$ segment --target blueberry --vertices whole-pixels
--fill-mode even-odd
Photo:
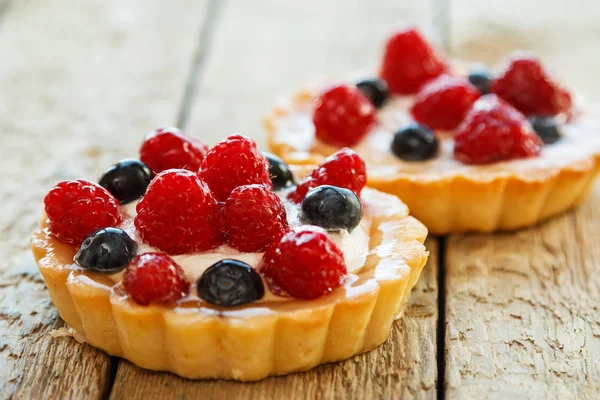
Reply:
[[[246,304],[261,299],[264,295],[264,285],[260,276],[251,266],[241,261],[230,259],[224,259],[212,265],[202,274],[197,283],[197,288],[198,296],[210,304],[227,307],[231,307]]]
[[[287,164],[282,160],[278,157],[270,153],[264,152],[263,153],[267,159],[269,163],[269,172],[271,180],[273,184],[274,190],[286,188],[294,185],[295,181],[294,177]]]
[[[110,192],[122,204],[136,200],[143,196],[149,184],[153,177],[153,173],[147,165],[138,160],[126,159],[108,168],[100,179],[99,184]]]
[[[327,230],[334,231],[344,229],[351,231],[359,224],[362,218],[362,205],[356,194],[347,189],[334,186],[323,185],[310,190],[305,196],[302,202],[301,211],[299,218],[303,224],[317,225]]]
[[[436,155],[438,147],[438,142],[434,134],[430,129],[423,125],[412,123],[395,133],[391,146],[392,152],[399,158],[406,161],[421,161],[429,159]]]
[[[357,88],[367,97],[376,108],[380,108],[384,103],[388,97],[389,91],[386,80],[374,78],[376,79],[366,79],[361,81],[356,84]]]
[[[482,95],[489,94],[493,78],[491,71],[485,67],[481,66],[475,68],[469,73],[468,78],[469,82],[479,90]]]
[[[562,135],[561,130],[559,125],[556,121],[552,116],[532,116],[528,118],[533,128],[544,144],[552,144],[556,142],[561,139]]]
[[[126,232],[121,229],[115,228],[103,228],[92,233],[84,240],[74,258],[77,264],[85,269],[101,273],[112,274],[123,270],[130,262],[136,254],[137,248],[137,244]]]

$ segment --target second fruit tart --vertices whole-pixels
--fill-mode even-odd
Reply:
[[[62,319],[94,346],[144,368],[173,372],[187,378],[217,378],[251,380],[308,369],[323,363],[341,360],[380,345],[388,336],[392,323],[402,315],[403,306],[428,257],[423,244],[427,231],[423,225],[408,215],[408,208],[396,197],[367,188],[363,159],[347,148],[335,153],[312,171],[297,169],[300,175],[309,174],[302,185],[294,186],[295,176],[281,159],[260,153],[252,140],[240,135],[231,136],[210,149],[172,127],[151,132],[141,148],[141,161],[125,160],[108,169],[98,184],[83,180],[60,182],[44,198],[45,210],[40,229],[31,238],[32,251]]]

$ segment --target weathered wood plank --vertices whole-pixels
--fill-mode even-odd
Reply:
[[[200,29],[206,1],[180,1],[173,4],[159,1],[86,1],[75,4],[65,0],[48,1],[13,1],[2,18],[0,29],[0,88],[0,129],[2,140],[0,148],[0,251],[2,262],[0,266],[0,398],[100,398],[108,394],[111,363],[107,355],[67,337],[55,338],[49,333],[63,326],[54,309],[28,249],[28,237],[36,227],[41,210],[41,199],[50,186],[60,180],[74,177],[97,178],[104,168],[121,158],[135,155],[144,133],[161,124],[174,123]]]

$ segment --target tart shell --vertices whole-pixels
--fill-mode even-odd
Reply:
[[[100,274],[79,269],[72,261],[77,248],[60,242],[50,235],[42,219],[41,229],[30,238],[32,251],[61,318],[90,344],[112,355],[124,358],[143,368],[171,372],[187,378],[218,378],[251,381],[292,372],[307,370],[321,364],[345,359],[378,346],[388,337],[392,323],[402,315],[403,307],[426,262],[428,254],[423,244],[428,231],[421,223],[408,215],[408,208],[395,197],[366,188],[363,192],[363,202],[385,202],[386,207],[372,207],[372,226],[367,260],[356,281],[314,301],[295,300],[276,303],[259,303],[228,309],[208,305],[199,301],[168,306],[140,306],[130,300],[117,284]]]

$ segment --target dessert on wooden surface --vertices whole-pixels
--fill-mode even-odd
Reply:
[[[452,232],[509,230],[531,225],[570,208],[586,200],[600,169],[600,110],[573,97],[545,68],[533,54],[517,52],[495,73],[484,67],[466,68],[458,63],[451,63],[414,29],[404,29],[388,38],[378,78],[365,79],[364,75],[325,80],[284,100],[266,118],[269,144],[273,152],[291,164],[316,164],[341,147],[351,147],[365,160],[368,173],[368,185],[381,191],[397,195],[408,205],[412,214],[426,225],[430,232],[441,235]]]
[[[169,371],[188,378],[217,378],[251,380],[313,368],[319,364],[342,360],[380,345],[389,334],[392,323],[402,315],[403,306],[429,255],[423,245],[428,230],[408,213],[408,209],[397,197],[366,187],[365,163],[355,151],[345,148],[334,153],[317,166],[295,168],[296,176],[307,176],[299,183],[287,164],[273,155],[260,153],[252,139],[234,134],[211,148],[173,128],[162,128],[148,135],[141,148],[140,160],[123,160],[108,169],[98,183],[82,180],[59,182],[44,198],[45,207],[40,229],[32,235],[31,247],[54,303],[63,319],[91,345],[148,369]]]

